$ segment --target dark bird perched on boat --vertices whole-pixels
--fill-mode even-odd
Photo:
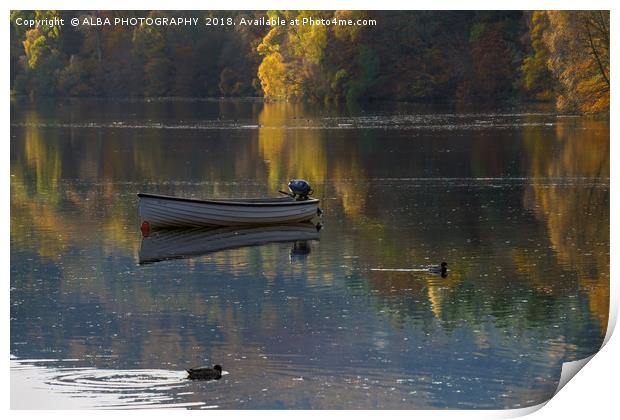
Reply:
[[[213,368],[204,366],[203,367],[199,367],[187,369],[189,379],[214,380],[219,380],[222,376],[222,367],[219,365],[214,365]]]
[[[444,278],[447,277],[447,265],[449,265],[445,262],[443,262],[438,266],[431,266],[427,269],[429,273],[440,275]]]

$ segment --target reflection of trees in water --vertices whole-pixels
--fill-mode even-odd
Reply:
[[[269,185],[273,189],[280,189],[283,181],[293,178],[305,178],[316,184],[324,182],[327,174],[327,159],[325,147],[325,136],[324,131],[310,128],[293,129],[297,122],[297,118],[307,117],[302,104],[274,103],[266,103],[259,115],[258,122],[260,126],[258,139],[260,155],[267,164]],[[311,125],[302,123],[302,127]]]
[[[105,262],[105,257],[83,260],[81,268],[66,254],[57,272],[46,266],[45,282],[38,284],[36,272],[29,276],[24,273],[15,285],[14,300],[28,299],[22,305],[13,308],[15,319],[34,322],[25,330],[12,332],[19,342],[27,337],[30,349],[39,350],[49,348],[63,351],[63,357],[81,358],[89,354],[100,354],[101,348],[132,361],[138,360],[146,366],[174,363],[197,363],[192,358],[208,359],[229,354],[246,356],[260,360],[259,353],[285,353],[289,345],[284,338],[280,343],[282,349],[261,350],[256,347],[273,341],[272,337],[297,335],[294,339],[302,341],[320,341],[322,337],[311,334],[304,340],[304,335],[324,319],[316,314],[315,306],[320,300],[321,290],[330,291],[334,280],[339,274],[316,265],[291,264],[287,257],[290,244],[275,244],[262,247],[253,247],[221,252],[195,259],[174,261],[175,265],[186,265],[186,270],[179,268],[178,273],[187,273],[180,278],[170,277],[169,272],[156,265],[138,268],[128,258]],[[29,255],[25,253],[17,257],[25,259]],[[90,262],[99,262],[101,266],[92,266]],[[318,287],[312,291],[305,289]],[[119,360],[109,360],[113,364]]]
[[[601,334],[606,333],[609,304],[609,228],[610,224],[609,201],[609,187],[606,181],[609,177],[609,125],[606,121],[578,120],[572,125],[557,125],[552,147],[542,147],[543,142],[552,140],[539,138],[539,131],[525,129],[524,145],[530,153],[530,173],[533,179],[531,186],[526,191],[524,197],[524,207],[532,210],[536,217],[546,224],[548,237],[559,265],[565,269],[575,272],[581,289],[588,294],[590,309],[599,322]],[[595,178],[575,181],[575,185],[550,184],[544,178],[558,178],[562,177],[585,178]],[[602,186],[596,178],[604,178]],[[521,255],[522,260],[528,259]]]
[[[53,130],[45,130],[35,125],[24,128],[24,144],[14,144],[12,148],[11,173],[11,241],[14,246],[27,248],[32,242],[31,233],[36,231],[39,256],[56,259],[70,247],[78,245],[88,247],[92,237],[96,236],[105,243],[113,243],[115,248],[133,248],[127,235],[127,221],[133,221],[129,206],[118,199],[117,189],[111,181],[96,182],[101,179],[92,168],[100,165],[95,157],[99,145],[97,141],[91,143],[94,150],[85,150],[81,147],[71,144],[71,140],[61,139],[61,134]],[[65,175],[77,166],[79,170],[78,180],[96,183],[86,189],[77,182],[66,182]],[[37,123],[36,116],[29,114],[28,123]],[[102,206],[101,202],[112,200],[114,205]],[[64,154],[66,150],[76,148],[76,152]]]
[[[490,313],[496,326],[506,328],[506,335],[535,328],[542,334],[556,334],[549,329],[552,324],[560,325],[568,343],[587,340],[590,312],[604,336],[608,313],[609,275],[608,270],[609,229],[608,186],[608,129],[605,123],[588,122],[584,140],[582,127],[558,129],[557,140],[551,140],[538,129],[530,130],[540,138],[525,137],[526,152],[522,157],[533,179],[522,195],[522,187],[502,190],[465,191],[469,196],[465,199],[456,187],[448,194],[413,189],[409,202],[424,203],[417,207],[400,210],[412,220],[423,222],[424,226],[407,226],[406,236],[393,229],[377,230],[382,245],[372,249],[358,244],[354,252],[370,265],[381,264],[385,267],[401,267],[427,261],[435,263],[446,258],[450,263],[451,274],[446,282],[416,273],[395,273],[376,272],[369,275],[369,288],[377,291],[374,301],[379,310],[385,311],[398,326],[408,322],[428,328],[433,316],[446,331],[465,325],[476,328],[483,334]],[[399,206],[372,190],[382,208],[370,209],[376,222],[394,218],[393,212]],[[586,343],[583,351],[568,345],[566,352],[595,351],[600,341],[592,337],[596,342]],[[564,185],[575,182],[571,177],[603,178],[603,180],[577,181],[576,185]],[[445,253],[454,246],[456,253]],[[565,180],[549,180],[543,178],[565,178]],[[459,203],[466,203],[471,207],[465,208]]]
[[[116,273],[131,272],[133,259],[115,262],[119,253],[135,255],[139,246],[134,191],[136,184],[164,193],[226,196],[274,193],[288,177],[305,177],[321,188],[319,198],[336,198],[323,201],[331,215],[351,235],[337,236],[328,225],[322,235],[341,244],[342,255],[356,256],[351,265],[394,267],[449,261],[451,272],[446,280],[434,277],[376,272],[364,277],[378,311],[385,310],[397,324],[421,325],[427,330],[438,324],[448,332],[459,326],[483,326],[490,312],[497,326],[506,326],[511,332],[540,327],[542,335],[552,320],[569,313],[567,336],[576,336],[584,325],[581,294],[570,301],[566,297],[579,284],[589,297],[589,308],[605,331],[609,290],[609,197],[607,188],[550,186],[537,177],[609,177],[608,128],[586,120],[548,136],[540,127],[525,129],[523,145],[474,133],[467,139],[454,139],[439,132],[410,138],[394,129],[394,138],[369,130],[289,129],[285,125],[319,125],[318,112],[293,104],[235,105],[218,103],[216,111],[208,104],[159,105],[142,109],[149,121],[188,119],[187,124],[199,122],[203,111],[231,119],[240,114],[263,125],[256,130],[226,130],[224,135],[205,130],[38,128],[37,112],[28,113],[25,122],[30,125],[14,130],[23,140],[11,142],[11,251],[23,256],[34,251],[60,283],[59,308],[94,303],[102,309],[96,314],[98,339],[87,345],[77,338],[69,339],[77,354],[104,341],[120,353],[140,351],[148,359],[156,348],[164,355],[190,351],[178,348],[178,340],[206,351],[204,338],[181,328],[194,322],[189,313],[206,320],[215,338],[224,325],[230,348],[241,349],[246,332],[234,327],[247,316],[260,318],[260,334],[277,334],[281,307],[267,303],[248,315],[231,301],[214,303],[183,294],[170,298],[164,285],[159,291],[151,283],[118,281]],[[270,253],[258,248],[226,252],[187,263],[188,273],[207,260],[214,274],[262,278],[274,285],[282,278],[299,279],[308,286],[334,286],[342,276],[331,268],[308,264],[301,269],[275,260]],[[523,195],[521,188],[456,187],[428,184],[414,186],[365,182],[367,176],[500,176],[504,167],[512,174],[521,158],[534,182]],[[36,265],[21,264],[12,281],[26,288],[41,276]],[[287,315],[301,324],[310,308],[291,301]],[[162,312],[162,316],[132,318],[128,313],[147,314],[165,307],[186,307],[187,312]],[[93,121],[90,111],[74,107],[76,121]],[[75,318],[75,327],[65,324],[64,331],[90,331]],[[78,251],[85,249],[98,260],[88,265]],[[38,289],[42,303],[54,287]],[[261,295],[265,290],[254,284],[246,292]],[[130,341],[135,339],[145,346],[138,351]],[[549,242],[532,243],[530,239],[548,237]],[[479,327],[481,344],[489,332]],[[231,183],[238,179],[251,181],[248,185]],[[452,153],[439,154],[436,150],[452,148]],[[581,309],[571,314],[568,303]],[[140,331],[165,331],[150,336]],[[38,313],[51,323],[50,314]],[[190,330],[206,328],[195,324]],[[403,153],[389,153],[390,147]]]
[[[258,122],[260,126],[258,139],[260,156],[266,162],[268,182],[271,190],[282,188],[283,182],[293,178],[303,178],[308,180],[314,185],[319,198],[325,196],[327,188],[334,188],[334,192],[339,204],[343,207],[347,216],[362,216],[365,201],[364,184],[342,181],[363,178],[363,168],[359,161],[359,148],[347,148],[336,130],[322,129],[324,116],[317,112],[316,107],[310,108],[302,104],[278,103],[265,103],[259,115]],[[319,186],[325,190],[320,191]]]
[[[46,307],[46,299],[56,287],[62,291],[57,297],[58,310],[38,313],[51,324],[50,313],[63,313],[67,307],[80,307],[83,301],[103,309],[93,316],[97,338],[87,346],[98,346],[103,341],[123,354],[136,351],[130,337],[150,343],[143,357],[147,359],[155,347],[163,354],[171,354],[178,350],[171,344],[191,321],[183,314],[172,314],[146,321],[141,317],[134,322],[128,313],[143,314],[168,306],[187,308],[188,313],[205,316],[219,326],[232,326],[239,321],[235,306],[229,302],[215,306],[187,295],[173,302],[164,294],[153,293],[152,285],[139,282],[120,284],[117,277],[124,272],[132,272],[132,260],[116,263],[118,253],[136,255],[139,244],[135,222],[135,187],[126,183],[152,182],[165,193],[230,195],[257,194],[253,185],[224,186],[219,192],[216,185],[188,185],[184,182],[168,185],[169,181],[260,179],[263,168],[256,164],[256,143],[252,141],[252,131],[241,131],[231,138],[226,136],[204,139],[214,133],[198,131],[199,135],[180,139],[177,130],[143,129],[92,129],[76,128],[62,129],[41,127],[34,110],[25,121],[26,126],[15,131],[25,139],[13,145],[11,189],[11,238],[13,249],[25,257],[15,257],[22,262],[34,250],[47,270],[40,274],[41,267],[20,264],[20,273],[13,281],[26,291],[42,275],[59,279],[50,290],[46,287],[29,289],[43,301],[28,308]],[[249,275],[274,281],[281,274],[293,277],[305,277],[308,284],[332,284],[335,273],[319,271],[316,266],[294,267],[287,263],[284,267],[258,248],[211,256],[214,274]],[[163,121],[181,104],[168,109],[162,104],[147,107],[146,121]],[[232,119],[241,111],[221,103],[218,110],[223,119]],[[227,341],[241,345],[242,334],[240,329],[227,328]],[[275,306],[265,306],[259,318],[267,320],[279,316]],[[67,331],[84,331],[89,328],[74,318],[75,325],[69,325],[69,315],[63,328]],[[76,106],[75,121],[93,121],[94,116]],[[68,342],[80,354],[86,344],[79,338]],[[144,336],[142,331],[160,331],[167,330],[167,336]],[[184,343],[205,342],[201,337],[182,337]],[[188,261],[188,272],[192,273],[195,261]],[[85,260],[80,250],[88,250],[89,260]],[[36,335],[45,342],[49,335]],[[38,349],[49,345],[41,342]],[[119,338],[114,340],[112,330]]]

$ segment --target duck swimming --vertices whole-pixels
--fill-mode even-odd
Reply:
[[[445,262],[441,262],[440,266],[431,266],[427,268],[428,272],[433,274],[440,275],[445,278],[447,275],[447,265],[449,265]]]
[[[189,379],[214,380],[219,380],[222,376],[222,367],[219,365],[214,365],[213,368],[207,367],[205,366],[187,369]]]

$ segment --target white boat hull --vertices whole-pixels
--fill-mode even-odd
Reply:
[[[238,226],[279,224],[301,222],[310,220],[317,215],[319,199],[310,199],[303,201],[296,201],[288,197],[269,199],[215,200],[201,200],[139,193],[139,209],[141,220],[149,223],[151,228],[195,227],[212,226]]]

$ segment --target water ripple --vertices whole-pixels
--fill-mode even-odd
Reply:
[[[23,360],[11,359],[11,384],[18,387],[27,387],[34,392],[41,390],[59,397],[66,396],[81,408],[182,408],[203,406],[207,403],[201,401],[188,401],[188,396],[194,393],[187,390],[191,382],[184,371],[176,371],[157,369],[134,369],[124,370],[75,367],[52,367],[49,360]],[[28,401],[12,401],[11,408],[26,408]],[[73,360],[65,359],[52,364],[62,364]]]

